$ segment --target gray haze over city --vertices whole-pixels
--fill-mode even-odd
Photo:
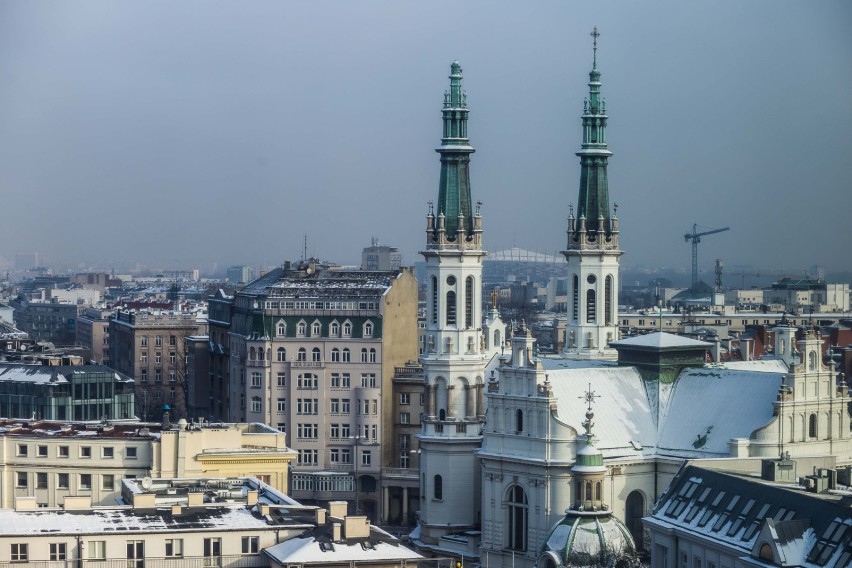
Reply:
[[[301,258],[305,234],[309,256],[355,265],[372,238],[402,248],[405,263],[417,262],[424,238],[427,201],[436,199],[439,173],[440,110],[451,61],[461,61],[470,110],[473,199],[482,201],[486,248],[492,252],[514,246],[552,254],[563,248],[569,203],[577,199],[581,115],[592,57],[591,28],[600,30],[598,60],[609,117],[610,196],[618,204],[625,266],[689,267],[690,249],[683,236],[692,226],[733,229],[704,239],[700,251],[703,271],[718,257],[729,266],[849,269],[852,157],[852,2],[800,2],[264,2],[67,2],[5,1],[0,4],[0,251],[10,264],[17,251],[38,251],[45,262],[75,262],[104,270],[144,263],[153,267],[209,269],[212,264],[271,264]]]

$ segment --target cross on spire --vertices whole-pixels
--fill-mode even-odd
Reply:
[[[592,404],[596,398],[601,398],[601,395],[596,395],[594,391],[593,392],[591,388],[591,384],[589,382],[589,389],[585,392],[583,396],[577,397],[583,399],[587,402],[588,406],[588,411],[591,412],[592,408]]]
[[[601,34],[597,30],[596,25],[590,35],[593,37],[593,68],[596,68],[596,57],[597,43],[597,39]]]

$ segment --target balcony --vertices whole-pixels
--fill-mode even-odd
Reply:
[[[319,368],[324,367],[325,363],[324,361],[292,361],[291,364],[291,368]]]
[[[422,423],[422,436],[429,437],[454,438],[474,438],[482,436],[482,430],[484,425],[482,421],[446,421],[424,419]]]

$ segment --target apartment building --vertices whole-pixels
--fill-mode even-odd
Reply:
[[[206,318],[202,319],[192,312],[172,312],[141,310],[118,310],[109,323],[110,347],[110,360],[113,368],[133,378],[136,384],[136,413],[142,420],[159,419],[165,406],[171,410],[173,418],[186,417],[186,399],[188,387],[187,368],[186,337],[205,334],[207,326]]]
[[[253,476],[283,492],[287,493],[289,465],[297,455],[286,447],[284,434],[263,424],[226,424],[194,423],[162,424],[130,422],[72,422],[0,420],[0,472],[0,508],[14,507],[16,499],[33,498],[37,507],[59,507],[68,499],[87,498],[94,505],[113,505],[120,496],[122,478],[165,478],[176,477],[185,478]]]
[[[345,503],[332,503],[328,509],[304,506],[255,478],[122,480],[118,504],[95,508],[87,497],[67,499],[62,509],[39,509],[31,498],[18,499],[15,508],[0,510],[0,567],[25,563],[64,566],[71,562],[80,566],[129,566],[280,567],[298,565],[361,565],[379,568],[418,566],[423,557],[400,545],[396,538],[371,526],[364,516],[347,516]],[[424,561],[424,565],[436,566],[435,562]]]
[[[76,330],[76,344],[85,350],[85,356],[87,360],[110,366],[109,332],[109,324],[113,310],[94,307],[85,307],[77,317]]]
[[[313,260],[280,266],[236,292],[232,299],[222,294],[210,299],[210,336],[215,360],[211,362],[212,382],[222,385],[222,359],[228,357],[228,394],[223,395],[213,388],[218,405],[227,400],[228,420],[264,422],[288,433],[290,446],[299,454],[292,472],[291,493],[296,499],[323,503],[338,499],[351,500],[372,519],[379,519],[382,467],[397,467],[394,439],[395,412],[393,382],[395,368],[417,358],[417,285],[411,271],[363,271],[338,269]]]

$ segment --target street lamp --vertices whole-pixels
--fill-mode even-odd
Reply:
[[[354,440],[355,444],[354,469],[355,501],[355,514],[360,516],[360,505],[359,486],[358,467],[361,457],[359,454],[358,449],[360,445],[360,439],[367,437],[360,434],[348,437]]]

